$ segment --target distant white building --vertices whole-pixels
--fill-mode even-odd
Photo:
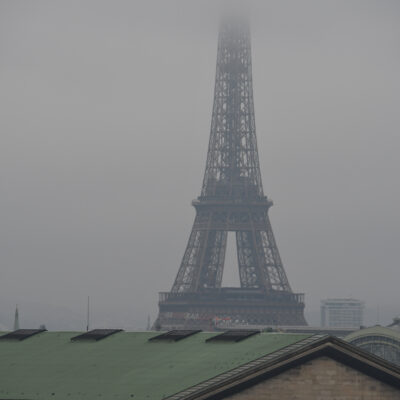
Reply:
[[[364,302],[359,300],[347,298],[343,299],[334,298],[336,299],[327,299],[321,301],[321,327],[330,327],[351,328],[349,327],[360,328],[363,324],[363,320]]]

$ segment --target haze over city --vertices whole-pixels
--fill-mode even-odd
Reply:
[[[0,2],[0,60],[1,202],[0,329],[12,328],[14,307],[19,304],[21,326],[34,328],[44,323],[49,330],[85,329],[87,296],[91,297],[91,322],[93,326],[145,329],[148,315],[153,322],[157,314],[158,291],[169,291],[179,267],[194,217],[191,201],[200,194],[209,137],[220,3],[212,1],[46,1],[24,2],[16,0]],[[399,130],[400,4],[396,1],[344,0],[332,1],[248,1],[252,30],[253,78],[258,147],[265,195],[275,200],[269,215],[288,278],[295,292],[305,293],[306,317],[310,324],[318,325],[320,300],[329,297],[352,297],[366,301],[366,324],[388,324],[400,311],[398,244],[400,233],[398,169]],[[240,283],[230,240],[223,282],[224,286],[236,286]]]

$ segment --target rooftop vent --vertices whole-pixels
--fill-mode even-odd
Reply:
[[[206,340],[206,342],[216,341],[220,341],[237,342],[241,341],[259,333],[261,332],[258,330],[230,330],[216,336],[214,336]]]
[[[46,331],[46,329],[19,329],[4,335],[0,336],[0,340],[8,339],[21,341],[26,339],[39,333]]]
[[[124,331],[121,329],[95,329],[90,331],[89,331],[75,337],[71,338],[71,341],[82,341],[86,340],[93,341],[97,341],[101,340],[118,332]]]
[[[167,340],[178,341],[193,335],[199,332],[201,332],[201,330],[173,330],[164,333],[160,335],[150,338],[149,341],[158,340]]]

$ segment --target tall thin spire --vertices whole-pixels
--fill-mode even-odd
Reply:
[[[89,331],[90,323],[90,299],[88,295],[87,300],[87,318],[86,331]]]
[[[151,330],[151,326],[150,315],[148,315],[147,319],[147,323],[146,330],[149,331]]]
[[[19,316],[18,305],[16,305],[14,320],[14,331],[18,330],[19,328],[20,330],[19,320]]]

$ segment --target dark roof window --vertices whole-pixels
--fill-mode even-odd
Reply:
[[[71,341],[82,341],[86,340],[93,341],[98,341],[110,336],[118,332],[124,331],[121,329],[95,329],[90,331],[89,331],[75,337],[71,338]]]
[[[201,332],[201,330],[173,330],[164,333],[160,335],[150,338],[149,341],[160,340],[167,340],[178,341],[193,335],[199,332]]]
[[[46,329],[19,329],[17,330],[1,336],[0,337],[1,340],[6,340],[8,339],[21,341],[26,339],[39,333],[46,331]]]
[[[214,336],[206,340],[206,342],[221,341],[234,342],[238,342],[248,338],[261,332],[258,330],[228,330],[223,333],[216,336]]]

